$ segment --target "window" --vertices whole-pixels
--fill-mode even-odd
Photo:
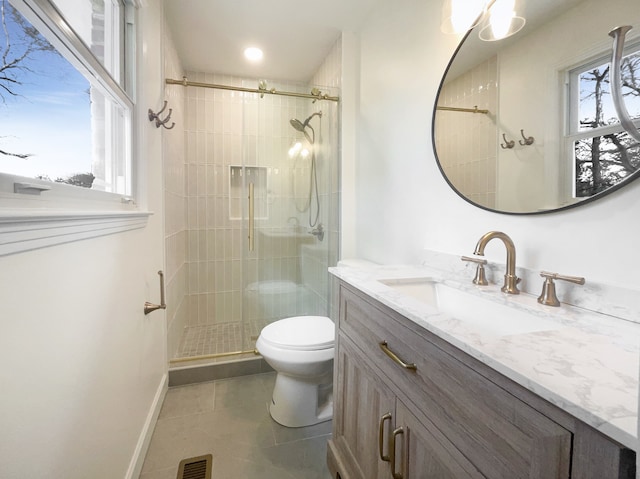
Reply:
[[[0,0],[0,173],[0,256],[82,239],[139,228],[146,224],[149,213],[138,210],[132,202],[132,126],[135,54],[135,0]]]
[[[0,0],[3,26],[0,36],[4,58],[0,80],[0,172],[13,178],[0,183],[5,185],[17,182],[31,186],[21,191],[1,191],[8,194],[22,193],[33,194],[46,191],[42,196],[55,196],[59,184],[64,184],[62,191],[71,191],[66,185],[114,194],[115,201],[132,194],[131,173],[132,140],[131,136],[133,103],[131,99],[133,59],[128,54],[132,49],[125,43],[131,37],[133,5],[112,0]]]
[[[595,195],[621,182],[640,167],[640,145],[624,131],[618,119],[610,93],[609,58],[603,57],[572,70],[569,75],[569,119],[567,139],[567,146],[572,152],[574,176],[574,198],[583,198]],[[621,67],[623,82],[622,92],[628,112],[635,123],[640,126],[640,43],[627,48]]]

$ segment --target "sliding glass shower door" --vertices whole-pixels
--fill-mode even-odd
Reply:
[[[243,159],[244,196],[247,200],[245,211],[243,274],[243,293],[242,316],[245,349],[252,349],[262,328],[273,321],[296,315],[328,315],[328,273],[330,242],[329,229],[337,224],[336,215],[331,209],[331,175],[337,172],[337,104],[329,101],[312,103],[309,99],[288,97],[266,98],[257,97],[245,102],[245,130],[247,134],[244,142]]]
[[[251,357],[258,334],[266,324],[284,317],[307,314],[328,315],[328,266],[335,263],[338,253],[338,105],[332,101],[195,87],[188,87],[185,116],[185,161],[187,173],[185,207],[187,263],[186,303],[188,312],[180,345],[171,362],[180,365],[193,359],[227,361],[244,355]],[[309,93],[309,85],[273,84],[269,88]],[[238,87],[255,88],[255,81],[235,79]],[[323,88],[323,93],[336,94]]]

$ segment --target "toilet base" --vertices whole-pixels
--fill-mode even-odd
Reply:
[[[272,418],[281,425],[288,427],[299,427],[308,426],[331,420],[333,411],[332,380],[332,373],[326,374],[321,377],[305,378],[288,376],[278,372],[269,409]]]

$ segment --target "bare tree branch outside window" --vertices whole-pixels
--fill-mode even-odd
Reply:
[[[618,132],[598,135],[575,141],[576,197],[589,197],[601,192],[617,184],[636,171],[640,165],[640,145],[622,130]],[[609,65],[603,65],[580,74],[581,109],[590,113],[580,120],[580,130],[596,129],[620,123],[616,116],[606,117],[604,103],[610,94],[609,85]],[[640,53],[626,57],[623,61],[621,70],[624,96],[636,104],[640,98]],[[636,111],[635,118],[640,116]]]
[[[0,0],[0,18],[2,31],[0,36],[1,46],[0,71],[0,98],[4,105],[9,97],[19,96],[25,73],[36,73],[29,63],[35,52],[48,52],[54,55],[59,55],[54,47],[31,25],[21,15],[7,0]],[[29,153],[23,153],[11,152],[0,149],[0,154],[3,155],[25,159],[33,155]]]
[[[62,77],[66,74],[64,69],[57,69],[52,65],[60,65],[61,61],[66,63],[60,54],[39,31],[24,18],[21,13],[10,4],[8,0],[0,0],[0,110],[10,111],[10,107],[34,104],[33,89],[35,81],[50,81],[53,75]],[[71,174],[51,180],[48,173],[36,175],[35,178],[91,188],[95,176],[90,172]],[[8,131],[0,131],[0,156],[26,160],[30,158],[35,159],[35,155],[29,152],[11,151],[17,148],[2,147],[2,143],[7,143],[11,140],[22,139],[19,135],[12,134]],[[37,95],[42,101],[42,94]],[[4,130],[12,123],[4,126]],[[63,78],[55,81],[64,81]]]

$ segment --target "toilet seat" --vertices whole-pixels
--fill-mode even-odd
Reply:
[[[303,351],[311,351],[329,349],[334,347],[335,333],[335,327],[333,321],[327,317],[319,316],[296,316],[277,321],[266,326],[261,332],[260,337],[266,343],[275,347],[288,350]]]

